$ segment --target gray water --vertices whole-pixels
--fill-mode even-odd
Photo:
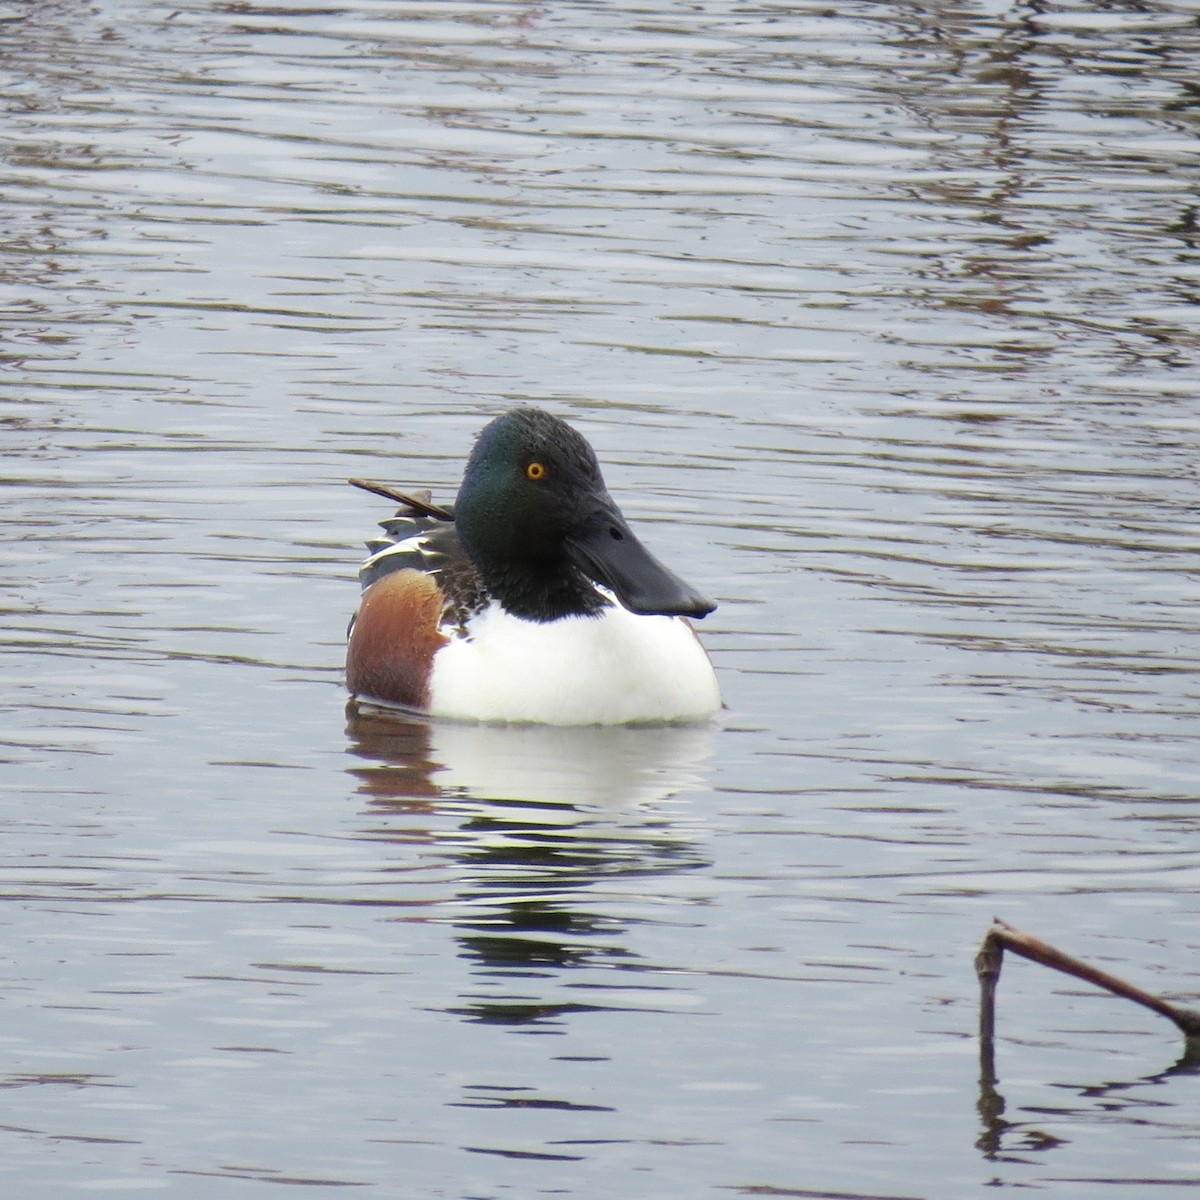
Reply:
[[[1017,1187],[1057,1197],[1171,1197],[1200,1180],[1200,1088],[1173,1027],[1143,1010],[1016,959],[1001,977],[996,1093],[981,1087],[973,955],[994,914],[1184,1004],[1200,996],[1197,612],[1200,8],[1191,3],[513,3],[10,2],[0,13],[4,616],[0,902],[0,1183],[6,1195],[270,1196],[272,1184],[410,1198],[803,1196],[955,1198]],[[500,410],[544,404],[591,438],[623,509],[657,554],[721,604],[703,626],[729,708],[711,728],[678,731],[489,729],[346,718],[340,664],[362,542],[388,508],[342,482],[358,474],[452,496],[474,433]]]

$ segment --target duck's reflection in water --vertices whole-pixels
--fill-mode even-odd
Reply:
[[[354,768],[365,793],[378,798],[469,797],[477,800],[629,809],[703,784],[702,766],[712,751],[714,729],[711,725],[683,726],[552,727],[533,725],[491,725],[444,722],[383,712],[351,709],[348,724],[352,752],[374,765]]]
[[[661,893],[661,878],[706,865],[703,830],[676,796],[705,785],[704,766],[716,738],[713,727],[587,728],[463,725],[360,712],[350,717],[351,753],[366,762],[353,767],[372,822],[362,835],[394,843],[411,860],[414,842],[441,862],[446,886],[437,907],[455,926],[462,956],[470,963],[474,985],[449,1008],[472,1020],[518,1024],[560,1020],[567,1012],[612,1005],[563,997],[561,972],[582,967],[635,966],[636,955],[624,944],[626,933]]]

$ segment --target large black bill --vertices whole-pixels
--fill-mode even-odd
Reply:
[[[639,615],[683,615],[700,618],[714,610],[716,604],[696,591],[652,556],[636,537],[614,504],[597,509],[566,541],[567,551],[572,562],[590,578],[611,590],[625,608]]]

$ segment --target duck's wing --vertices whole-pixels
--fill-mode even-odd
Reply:
[[[358,571],[363,593],[381,578],[400,570],[414,570],[431,577],[444,599],[441,626],[448,636],[462,632],[471,616],[485,607],[490,598],[474,566],[466,554],[453,523],[453,509],[433,502],[429,492],[408,493],[359,480],[350,480],[357,486],[400,502],[402,507],[392,516],[380,522],[382,533],[367,542],[368,556]]]

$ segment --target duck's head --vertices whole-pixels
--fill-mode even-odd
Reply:
[[[635,613],[703,617],[716,606],[656,560],[640,543],[606,489],[595,454],[586,440],[566,423],[540,409],[528,407],[511,410],[485,427],[472,450],[453,512],[461,543],[489,589],[509,612],[529,620],[548,621],[571,615],[595,614],[608,603],[590,584],[595,582],[610,590],[624,607]]]

